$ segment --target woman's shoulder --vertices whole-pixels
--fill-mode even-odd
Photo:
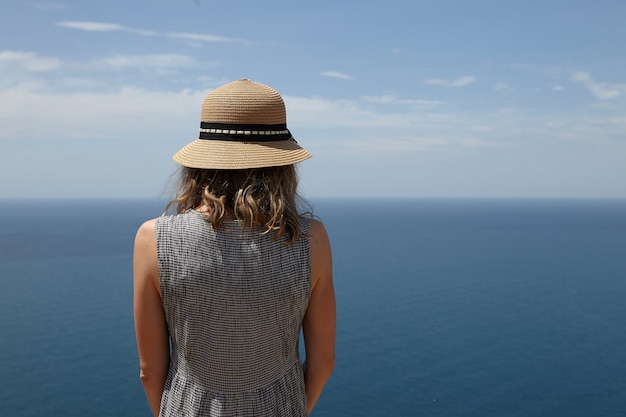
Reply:
[[[325,227],[322,221],[314,218],[307,218],[306,221],[308,228],[308,234],[312,247],[314,248],[317,246],[325,246],[329,245],[329,240],[327,232]]]
[[[314,235],[318,235],[321,233],[325,233],[325,227],[322,221],[318,219],[310,217],[307,217],[305,220],[309,230],[309,234],[312,236]]]
[[[165,214],[159,217],[150,219],[142,223],[137,232],[137,238],[146,238],[151,239],[158,235],[162,234],[175,229],[182,222],[190,222],[186,218],[190,216],[187,212],[182,214]]]
[[[151,219],[142,223],[138,229],[135,238],[135,245],[138,246],[151,245],[156,239],[156,219]]]
[[[156,226],[157,218],[153,218],[146,221],[141,224],[137,232],[137,236],[140,237],[138,236],[154,235]]]

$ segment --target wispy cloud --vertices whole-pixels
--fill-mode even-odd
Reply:
[[[443,138],[423,136],[416,136],[414,137],[393,138],[385,137],[381,137],[362,140],[349,140],[342,144],[342,148],[351,154],[355,152],[370,154],[374,154],[416,152],[421,152],[449,146],[450,144],[449,140]]]
[[[192,33],[168,33],[167,36],[171,38],[180,39],[191,41],[212,43],[217,42],[246,43],[250,42],[244,39],[227,37],[215,35]]]
[[[572,74],[571,79],[574,82],[579,83],[586,87],[595,97],[601,100],[609,100],[614,99],[625,93],[626,95],[626,84],[613,84],[597,82],[586,72],[576,72]]]
[[[56,58],[41,57],[32,52],[27,52],[7,50],[3,51],[0,51],[0,68],[6,67],[15,66],[29,72],[43,72],[52,70],[60,66],[60,61]]]
[[[194,59],[186,55],[178,54],[158,54],[136,55],[129,55],[117,54],[97,60],[94,64],[98,66],[118,70],[135,67],[144,68],[184,68],[193,67],[195,63]]]
[[[429,78],[424,80],[424,83],[428,85],[433,85],[447,87],[463,87],[473,83],[478,79],[474,76],[462,76],[464,77],[457,78],[453,80],[446,80],[438,78]]]
[[[625,116],[617,117],[611,119],[610,122],[613,124],[621,125],[622,126],[626,126],[626,114]]]
[[[497,146],[510,146],[512,142],[526,143],[526,138],[588,141],[597,138],[623,138],[624,112],[596,120],[577,118],[559,120],[530,114],[521,110],[507,109],[462,113],[449,108],[444,111],[433,111],[429,106],[438,106],[438,101],[399,98],[394,95],[380,95],[351,100],[337,100],[320,98],[284,96],[287,106],[290,125],[297,137],[337,137],[343,152],[352,149],[366,152],[380,150],[404,152]],[[43,138],[52,132],[59,137],[70,138],[157,136],[164,138],[197,122],[197,112],[206,91],[198,88],[169,91],[152,91],[131,87],[99,89],[85,88],[63,93],[37,84],[24,82],[4,89],[0,86],[0,138],[30,137]],[[147,55],[139,56],[119,55],[109,58],[108,66],[115,68],[124,68],[146,64],[156,66],[195,65],[192,59],[184,55]],[[43,121],[34,125],[29,122],[34,112]],[[323,140],[316,139],[316,146],[324,146]],[[142,121],[149,122],[151,129],[146,130]],[[7,57],[6,50],[1,56]]]
[[[496,92],[503,93],[505,94],[512,93],[514,90],[509,84],[501,82],[496,82],[493,87]]]
[[[325,71],[321,73],[322,76],[347,80],[349,80],[353,78],[353,77],[344,73],[335,71]]]
[[[520,70],[552,76],[557,76],[561,75],[566,72],[564,68],[553,66],[540,66],[532,64],[522,63],[513,63],[507,64],[501,66],[506,69]]]
[[[473,125],[469,127],[469,130],[473,132],[484,133],[488,133],[493,131],[494,130],[493,127],[489,126],[481,125]]]
[[[63,4],[57,3],[31,3],[31,7],[32,7],[39,10],[62,10],[67,9],[67,6]]]
[[[91,92],[60,93],[48,92],[37,86],[22,84],[11,88],[0,91],[0,121],[3,127],[0,131],[0,138],[11,139],[18,137],[43,138],[55,135],[60,138],[83,140],[87,141],[93,138],[138,137],[148,137],[171,138],[173,134],[179,135],[182,127],[195,125],[199,106],[204,95],[203,91],[192,91],[184,90],[176,92],[160,91],[151,91],[129,87],[101,93]],[[37,123],[33,123],[32,114],[37,115]]]
[[[61,27],[86,31],[91,32],[110,32],[117,31],[128,32],[144,36],[153,36],[157,34],[153,31],[131,28],[126,26],[113,23],[96,22],[86,21],[62,21],[55,24]]]
[[[99,32],[108,31],[119,31],[126,30],[125,27],[117,24],[105,23],[93,22],[81,21],[83,22],[75,21],[64,21],[60,22],[56,22],[57,26],[73,29],[77,29],[85,31],[95,31]]]
[[[289,113],[289,120],[295,124],[306,128],[323,129],[348,129],[353,130],[364,129],[371,131],[378,129],[389,134],[390,130],[396,131],[406,129],[412,129],[422,126],[436,124],[449,121],[451,116],[445,113],[425,111],[418,108],[399,109],[393,112],[363,102],[359,100],[335,100],[320,98],[311,98],[286,96],[284,97]]]
[[[113,32],[118,31],[131,33],[143,36],[162,36],[174,39],[178,39],[187,41],[211,43],[219,42],[242,43],[252,43],[245,39],[198,33],[183,33],[175,32],[165,33],[128,27],[126,26],[114,23],[83,21],[62,21],[55,24],[61,27],[91,32]]]
[[[380,104],[389,104],[410,105],[414,105],[428,107],[433,107],[441,104],[444,102],[437,100],[411,99],[406,99],[400,98],[394,95],[383,95],[379,96],[365,96],[364,99],[367,102],[375,103]]]

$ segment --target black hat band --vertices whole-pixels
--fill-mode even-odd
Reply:
[[[201,122],[199,139],[214,140],[236,141],[245,142],[268,142],[288,140],[294,139],[285,124],[266,125],[246,124],[231,124],[217,123]]]

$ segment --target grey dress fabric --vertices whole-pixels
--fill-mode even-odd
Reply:
[[[282,416],[303,417],[307,416],[303,371],[298,349],[299,334],[311,291],[310,250],[308,237],[289,245],[272,239],[271,233],[265,235],[242,228],[238,221],[227,221],[216,233],[199,212],[191,210],[184,214],[160,217],[156,223],[158,262],[162,300],[171,340],[171,362],[162,398],[160,416],[278,417]],[[307,222],[302,220],[303,232],[308,233]]]

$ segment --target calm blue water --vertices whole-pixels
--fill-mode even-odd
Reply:
[[[333,242],[338,313],[337,367],[314,414],[318,416],[485,416],[608,417],[626,414],[626,201],[524,200],[322,200],[314,202],[316,213],[324,220]],[[139,381],[132,320],[132,245],[135,231],[143,220],[159,215],[163,204],[153,201],[0,201],[0,415],[10,417],[47,416],[150,416]]]

